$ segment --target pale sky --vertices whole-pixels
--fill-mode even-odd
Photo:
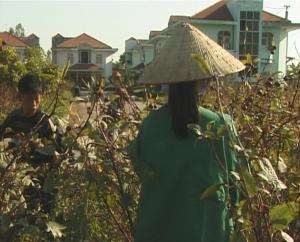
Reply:
[[[124,52],[125,44],[125,40],[131,37],[142,39],[148,38],[150,30],[161,30],[167,27],[168,21],[170,15],[183,15],[190,16],[218,1],[216,0],[167,0],[163,1],[155,0],[132,0],[128,1],[122,0],[114,0],[106,1],[102,0],[86,1],[58,1],[45,1],[41,0],[37,1],[8,1],[0,0],[0,31],[8,31],[10,27],[15,27],[18,23],[22,24],[25,30],[25,36],[34,33],[40,37],[40,45],[46,51],[51,48],[51,37],[58,33],[66,37],[75,37],[82,33],[86,33],[114,48],[120,49],[113,57],[114,60],[118,60],[120,54]],[[300,23],[300,0],[264,0],[264,10],[268,11],[277,15],[284,17],[285,13],[284,5],[290,5],[289,12],[289,19],[295,23]],[[300,29],[289,33],[289,46],[288,55],[300,59],[296,50],[295,45],[300,53]]]

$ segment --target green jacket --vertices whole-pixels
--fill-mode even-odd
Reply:
[[[227,242],[232,228],[228,212],[228,200],[235,204],[239,199],[235,188],[229,193],[227,183],[229,171],[234,171],[236,167],[236,160],[233,152],[230,147],[227,134],[217,140],[198,136],[191,130],[188,138],[184,139],[179,138],[173,133],[170,113],[167,105],[149,114],[142,124],[137,138],[129,147],[129,154],[132,159],[135,169],[141,180],[141,189],[135,229],[135,242]],[[208,126],[213,126],[212,130],[216,133],[223,123],[221,116],[217,113],[203,108],[199,108],[201,129],[205,130]],[[199,198],[209,186],[220,184],[218,190],[207,196]],[[230,116],[226,115],[226,120],[233,132],[233,127]]]

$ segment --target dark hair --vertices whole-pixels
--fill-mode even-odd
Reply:
[[[171,113],[173,130],[177,136],[182,138],[186,138],[188,134],[188,130],[187,125],[193,123],[199,123],[198,101],[198,97],[196,89],[196,82],[192,82],[187,82],[172,84],[169,86],[169,90],[168,103]]]
[[[38,76],[31,74],[26,74],[19,80],[18,85],[18,90],[20,94],[38,93],[42,93],[42,89],[41,82]]]

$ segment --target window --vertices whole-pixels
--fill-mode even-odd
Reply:
[[[262,34],[262,46],[264,46],[270,51],[272,51],[274,46],[275,46],[275,43],[273,33],[269,32],[266,32]]]
[[[102,55],[100,54],[96,54],[96,63],[98,64],[102,64]]]
[[[91,56],[90,51],[84,50],[79,50],[79,63],[91,63]]]
[[[72,63],[73,65],[74,61],[73,53],[68,53],[67,58],[67,59],[71,65]]]
[[[240,34],[239,51],[239,55],[240,59],[245,59],[248,53],[249,54],[253,57],[251,58],[255,58],[258,56],[259,44],[259,30],[260,18],[260,14],[259,12],[249,11],[241,11],[240,14]]]
[[[218,34],[218,44],[224,48],[226,49],[230,49],[231,48],[230,39],[231,41],[231,36],[230,32],[226,31],[220,31]]]

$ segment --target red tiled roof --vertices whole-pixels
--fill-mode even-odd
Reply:
[[[279,16],[273,14],[266,11],[263,11],[262,14],[263,21],[270,22],[272,22],[285,21],[286,19]]]
[[[150,39],[160,34],[162,32],[160,31],[150,31],[149,38]]]
[[[7,32],[0,32],[0,39],[6,43],[6,45],[14,47],[29,47],[29,45],[27,44],[19,38]]]
[[[227,7],[228,0],[222,0],[199,12],[192,16],[191,18],[197,19],[216,20],[234,21],[234,19],[231,14]]]
[[[80,70],[95,71],[99,71],[104,70],[97,65],[89,63],[77,63],[79,64],[75,64],[71,66],[70,66],[69,70]]]
[[[72,48],[77,47],[81,44],[87,44],[94,48],[109,49],[111,49],[111,47],[100,41],[84,33],[74,38],[72,38],[61,43],[56,47],[59,48]]]
[[[229,1],[230,0],[222,0],[201,11],[192,16],[191,18],[201,19],[214,20],[219,20],[234,21],[234,20],[231,14],[226,5]],[[268,21],[273,22],[284,21],[285,19],[279,16],[273,14],[263,10],[262,15],[263,21]]]

